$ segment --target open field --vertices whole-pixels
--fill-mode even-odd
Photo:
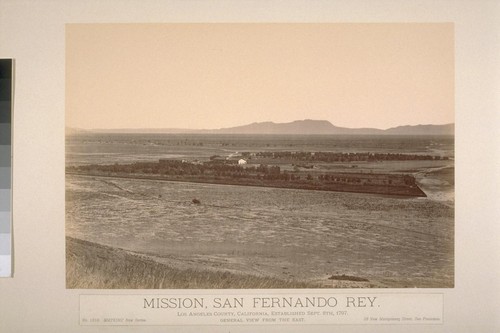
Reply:
[[[255,288],[277,288],[291,282],[300,285],[323,287],[391,287],[445,288],[454,286],[454,177],[453,144],[448,139],[420,138],[413,140],[385,138],[375,142],[371,139],[292,138],[288,140],[278,138],[265,144],[259,137],[251,138],[210,137],[201,145],[195,144],[200,137],[182,139],[177,136],[136,138],[115,136],[85,137],[68,144],[68,165],[131,163],[135,161],[157,161],[161,158],[203,159],[226,150],[227,155],[244,146],[248,150],[277,149],[290,143],[295,145],[286,150],[300,149],[316,151],[330,147],[331,151],[363,151],[376,149],[385,152],[435,153],[450,159],[426,161],[395,161],[358,163],[357,172],[409,173],[415,177],[418,185],[426,194],[426,198],[405,198],[383,195],[247,186],[193,183],[66,174],[66,236],[93,243],[78,243],[79,249],[68,258],[68,287],[85,288],[93,280],[112,279],[89,288],[123,288],[130,285],[123,276],[114,281],[113,270],[129,270],[134,279],[150,281],[125,263],[147,267],[152,277],[166,274],[163,269],[191,274],[196,281],[199,272],[216,274],[217,278],[204,280],[208,288],[220,288],[217,279],[221,279],[222,288],[241,288],[235,277],[256,277],[275,282]],[[342,171],[349,163],[318,164],[311,172]],[[94,258],[96,249],[105,254],[102,262]],[[174,288],[163,279],[162,288]],[[152,281],[147,284],[158,286],[158,280]],[[218,274],[229,274],[229,281]],[[185,288],[198,288],[193,283]]]
[[[314,136],[294,135],[290,136],[278,135],[209,135],[175,134],[168,135],[154,134],[100,134],[90,133],[66,137],[66,166],[92,164],[127,163],[146,161],[157,161],[161,158],[184,159],[207,159],[213,155],[228,156],[236,152],[259,151],[314,151],[337,152],[375,152],[384,153],[429,154],[437,156],[445,155],[450,157],[454,157],[454,137],[414,136],[388,136],[382,137],[366,135],[362,136],[330,136],[320,135]]]
[[[228,272],[190,269],[179,269],[156,262],[143,255],[131,253],[127,251],[81,240],[67,237],[66,242],[66,284],[67,288],[90,289],[185,289],[189,288],[196,289],[212,288],[216,289],[241,288],[318,288],[318,284],[251,275],[236,274]]]
[[[420,287],[450,286],[453,282],[453,207],[426,199],[404,199],[362,194],[187,183],[67,175],[69,191],[67,197],[67,235],[146,254],[153,260],[183,269],[219,270],[244,274],[260,274],[272,277],[284,277],[332,285],[328,278],[333,274],[343,274],[367,278],[373,284],[381,286]],[[195,196],[202,204],[196,205],[191,202]]]

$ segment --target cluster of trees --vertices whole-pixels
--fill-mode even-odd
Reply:
[[[255,154],[256,158],[264,158],[281,159],[314,162],[345,162],[368,161],[394,161],[417,160],[447,160],[449,157],[444,157],[428,155],[392,153],[371,153],[367,152],[359,153],[348,153],[326,152],[304,152],[283,151],[279,152],[259,152]]]
[[[394,185],[411,185],[415,184],[414,178],[408,175],[402,176],[393,175],[389,176],[364,174],[349,174],[345,173],[337,174],[303,174],[286,170],[282,171],[279,166],[270,166],[262,164],[257,166],[243,166],[231,164],[209,162],[201,163],[194,163],[178,160],[162,160],[159,162],[140,162],[129,164],[97,165],[98,164],[68,167],[69,172],[100,173],[120,175],[121,174],[172,176],[177,178],[183,176],[187,179],[191,178],[220,179],[243,179],[277,181],[281,181],[293,183],[328,184],[334,184],[343,183],[347,184]]]
[[[264,165],[243,167],[239,165],[230,164],[212,163],[208,162],[201,164],[197,164],[175,160],[168,160],[160,163],[150,162],[140,162],[129,164],[125,164],[101,165],[95,164],[80,166],[74,166],[66,168],[70,172],[86,172],[90,173],[94,172],[112,174],[134,174],[174,176],[201,176],[229,178],[250,178],[264,180],[275,180],[292,181],[304,179],[313,180],[312,175],[303,176],[285,171],[282,172],[279,166],[272,166]]]
[[[130,164],[123,164],[101,165],[93,164],[89,165],[68,167],[68,171],[73,172],[96,172],[111,173],[142,174],[152,174],[178,176],[187,175],[193,176],[202,175],[211,175],[225,177],[242,178],[255,177],[263,179],[269,179],[278,178],[282,174],[279,166],[270,166],[264,165],[243,167],[239,165],[231,164],[206,162],[201,164],[193,163],[177,160],[163,160],[160,162],[138,162]],[[283,177],[289,179],[289,177]]]

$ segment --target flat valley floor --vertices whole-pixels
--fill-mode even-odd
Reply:
[[[192,183],[75,175],[66,174],[67,288],[274,288],[331,287],[446,288],[454,286],[454,175],[453,160],[436,162],[431,161],[389,162],[373,166],[386,170],[406,170],[415,176],[419,185],[427,193],[427,198],[406,198],[367,194]],[[104,153],[95,147],[106,147],[110,142],[97,142],[91,147],[83,141],[69,148],[67,158],[72,163],[103,158],[122,158],[125,153],[112,146]],[[126,155],[141,158],[139,154],[127,150]],[[198,199],[200,204],[193,204],[192,198]]]

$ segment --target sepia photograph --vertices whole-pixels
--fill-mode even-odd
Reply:
[[[454,25],[450,23],[250,23],[74,24],[65,25],[65,201],[66,289],[263,289],[356,288],[455,288],[455,92]]]

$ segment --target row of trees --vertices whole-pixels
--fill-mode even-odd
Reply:
[[[139,162],[131,164],[126,164],[100,165],[95,164],[91,165],[67,167],[69,172],[97,173],[113,174],[118,175],[123,174],[171,176],[180,176],[210,179],[246,179],[275,181],[315,183],[319,184],[340,183],[382,185],[414,185],[414,178],[410,176],[399,176],[393,175],[385,177],[380,177],[380,175],[360,174],[310,174],[302,174],[285,170],[282,172],[279,166],[272,166],[264,165],[243,167],[239,165],[214,163],[210,162],[200,163],[193,163],[177,160],[163,160],[160,162]]]
[[[279,166],[270,166],[264,165],[243,167],[239,165],[232,164],[207,162],[200,164],[193,163],[176,160],[163,160],[159,163],[155,162],[138,162],[130,164],[120,164],[116,163],[111,165],[101,165],[93,164],[89,165],[68,167],[68,171],[73,172],[83,171],[84,172],[90,172],[95,171],[109,173],[125,173],[129,174],[136,173],[150,174],[171,175],[228,175],[226,176],[236,175],[241,177],[254,175],[277,175],[281,174],[281,170]]]
[[[282,151],[278,152],[261,152],[255,153],[255,158],[281,159],[314,162],[312,161],[327,162],[345,162],[368,161],[395,161],[418,160],[447,160],[449,157],[444,157],[428,155],[392,153],[372,153],[368,152],[356,153],[319,152],[305,152]]]

